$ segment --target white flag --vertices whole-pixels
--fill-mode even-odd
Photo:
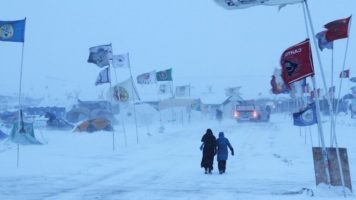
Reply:
[[[215,2],[226,9],[232,10],[233,9],[241,9],[248,8],[254,6],[262,5],[275,6],[283,6],[289,4],[301,3],[305,0],[215,0]]]
[[[118,68],[129,67],[129,54],[127,53],[124,54],[116,55],[113,56],[113,61],[112,59],[113,65],[114,68]]]
[[[156,71],[150,71],[152,72],[145,73],[138,76],[137,77],[137,83],[140,84],[148,84],[155,83],[157,82],[156,77]]]
[[[177,85],[176,90],[175,92],[177,97],[181,97],[190,96],[190,87],[189,85],[186,85],[182,86],[178,86]]]
[[[171,87],[169,83],[163,83],[159,85],[159,89],[158,93],[161,94],[166,94],[171,93],[172,89],[171,91]]]
[[[95,83],[95,85],[103,84],[106,83],[110,83],[110,74],[109,67],[106,68],[100,72]]]
[[[128,79],[118,84],[111,88],[111,93],[115,101],[122,102],[124,103],[129,101],[140,100],[139,96],[133,82],[131,78]]]

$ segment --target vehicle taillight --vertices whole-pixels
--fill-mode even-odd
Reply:
[[[239,113],[236,111],[233,112],[233,117],[236,118],[239,116]]]
[[[252,118],[257,118],[258,116],[258,115],[257,111],[253,111],[252,116],[254,117]]]

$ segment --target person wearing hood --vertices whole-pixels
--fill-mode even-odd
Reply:
[[[234,157],[234,150],[230,143],[228,139],[224,137],[224,133],[220,131],[218,139],[216,140],[217,146],[217,157],[219,173],[221,174],[225,173],[226,167],[226,162],[228,158],[228,148],[230,149],[232,157],[233,155]]]
[[[203,136],[201,140],[203,142],[200,148],[203,152],[202,160],[201,163],[201,167],[205,169],[205,174],[211,174],[211,173],[213,169],[213,165],[214,157],[216,153],[216,138],[213,134],[212,130],[211,129],[207,129],[206,133]]]

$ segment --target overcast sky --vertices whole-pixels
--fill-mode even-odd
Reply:
[[[277,7],[259,6],[241,10],[226,11],[212,0],[157,0],[145,1],[123,0],[90,0],[84,1],[62,0],[13,0],[1,2],[1,20],[15,20],[27,18],[24,58],[23,89],[25,94],[37,97],[49,94],[62,98],[66,92],[81,91],[82,98],[96,98],[100,91],[106,89],[108,85],[93,86],[100,69],[96,66],[87,62],[90,47],[102,44],[112,43],[115,55],[129,51],[133,77],[145,72],[173,68],[174,85],[191,84],[198,90],[206,90],[208,85],[212,85],[214,91],[221,91],[228,86],[242,86],[241,92],[246,95],[268,94],[270,87],[269,82],[274,68],[279,66],[280,55],[285,49],[304,40],[307,36],[301,5],[290,5],[279,11]],[[0,42],[0,94],[14,94],[18,92],[21,51],[22,43]],[[345,18],[356,13],[356,2],[352,0],[308,0],[316,32],[321,31],[324,24],[335,19]],[[353,75],[356,66],[355,25],[352,24],[347,65]],[[340,70],[346,43],[346,39],[335,41],[335,64],[337,75]],[[324,50],[322,57],[326,74],[330,81],[330,50]],[[117,73],[119,81],[128,78],[128,70],[120,69]],[[320,79],[318,69],[316,65],[317,78]]]

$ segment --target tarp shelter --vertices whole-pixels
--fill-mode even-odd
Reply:
[[[33,124],[24,122],[23,125],[23,130],[20,130],[19,124],[15,122],[11,131],[10,138],[12,142],[24,145],[35,145],[41,144],[35,137],[33,126]]]
[[[1,129],[0,132],[0,140],[6,139],[8,136],[9,135],[5,134]]]
[[[109,120],[105,119],[99,119],[101,118],[97,119],[86,120],[80,123],[75,127],[74,132],[88,132],[105,131],[113,131],[113,128]]]

